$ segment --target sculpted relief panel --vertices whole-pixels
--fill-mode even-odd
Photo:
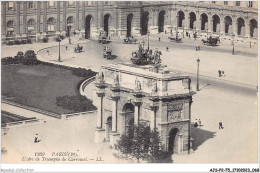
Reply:
[[[168,111],[167,109],[168,113],[168,122],[172,122],[180,120],[181,118],[182,111],[183,107],[183,103],[179,103],[181,104],[169,104],[168,107]]]

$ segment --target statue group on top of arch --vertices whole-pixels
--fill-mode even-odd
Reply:
[[[132,51],[132,56],[131,61],[135,64],[139,65],[156,64],[161,64],[161,58],[160,56],[162,55],[161,51],[160,51],[156,49],[153,53],[153,50],[146,48],[148,49],[144,49],[142,45],[140,43],[139,45],[139,49],[137,51],[133,52]]]

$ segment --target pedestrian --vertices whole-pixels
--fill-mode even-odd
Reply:
[[[167,31],[165,29],[165,34],[167,34]]]
[[[166,52],[168,52],[169,48],[167,46],[166,48]]]
[[[196,51],[198,51],[198,47],[196,45]]]
[[[219,76],[220,78],[221,76],[221,70],[218,70]]]
[[[74,29],[74,37],[76,35],[76,31]]]
[[[199,45],[198,47],[198,51],[200,51],[201,50]]]
[[[202,126],[201,124],[201,120],[199,118],[198,123],[199,124],[197,125]]]
[[[224,71],[222,71],[222,75],[225,76],[224,73]]]
[[[37,143],[38,141],[38,134],[35,135],[34,143]]]
[[[220,128],[223,129],[224,128],[222,122],[219,122],[219,130]]]
[[[198,123],[196,118],[194,125],[194,127],[198,127]]]
[[[186,37],[188,37],[188,32],[186,30]]]
[[[190,40],[190,32],[188,36],[189,38]]]
[[[159,38],[158,37],[159,43],[161,38],[160,37]]]
[[[172,28],[170,32],[171,32],[171,36],[172,34]]]
[[[66,50],[68,50],[68,46],[66,46]]]
[[[49,50],[47,50],[47,53],[49,57]]]

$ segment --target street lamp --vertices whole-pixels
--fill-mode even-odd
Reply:
[[[235,55],[234,44],[236,43],[234,42],[235,34],[233,32],[231,35],[233,39],[232,43],[233,47],[232,51],[232,55]]]
[[[148,51],[149,49],[149,36],[150,32],[148,30]]]
[[[197,84],[196,91],[199,91],[199,65],[200,59],[198,57],[197,62]]]
[[[60,42],[63,40],[59,37],[58,36],[57,40],[59,43],[59,51],[58,62],[61,62],[60,49]]]

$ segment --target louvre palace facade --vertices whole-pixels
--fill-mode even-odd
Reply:
[[[149,1],[57,1],[1,1],[1,13],[2,41],[3,43],[9,40],[22,39],[26,39],[30,38],[37,41],[44,37],[51,37],[62,34],[79,34],[84,38],[96,37],[100,31],[106,31],[109,36],[134,36],[150,34],[157,34],[161,32],[171,33],[182,32],[197,32],[199,36],[205,34],[210,35],[215,34],[221,37],[229,37],[232,35],[239,39],[246,40],[257,39],[258,21],[258,2],[256,1],[158,1],[157,2]]]

